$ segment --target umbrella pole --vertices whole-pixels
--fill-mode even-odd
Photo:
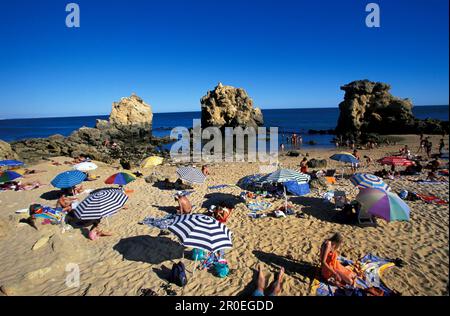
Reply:
[[[285,185],[283,185],[284,189],[285,203],[285,214],[287,211],[287,207],[288,203],[287,198],[287,194]]]
[[[195,274],[197,260],[197,256],[195,256],[195,258],[193,270],[193,277]]]

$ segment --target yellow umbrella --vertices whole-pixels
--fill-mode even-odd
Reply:
[[[158,165],[162,164],[163,160],[163,158],[158,156],[151,156],[147,158],[142,162],[142,168],[147,168]]]

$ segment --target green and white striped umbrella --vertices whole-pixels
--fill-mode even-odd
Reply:
[[[268,182],[272,183],[276,182],[278,183],[282,183],[290,181],[294,181],[298,183],[305,183],[309,182],[310,178],[309,174],[305,174],[289,169],[280,169],[266,176],[261,179],[261,182]]]

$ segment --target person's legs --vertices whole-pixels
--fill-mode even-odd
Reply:
[[[253,294],[253,296],[264,296],[264,290],[266,282],[262,267],[262,264],[260,264],[258,268],[258,272],[257,287]]]
[[[272,296],[278,296],[281,291],[282,282],[283,276],[284,278],[285,269],[282,267],[279,272],[278,275],[277,279],[275,280],[271,286],[271,294],[268,295]]]
[[[342,280],[342,283],[354,286],[355,285],[356,277],[357,275],[353,272],[345,267],[341,265],[338,265],[336,269],[337,274],[338,273]]]

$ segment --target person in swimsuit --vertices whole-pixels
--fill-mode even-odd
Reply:
[[[182,192],[177,192],[175,195],[175,200],[178,201],[179,207],[178,205],[177,213],[178,215],[189,214],[192,212],[192,205],[189,200],[186,196],[184,196]]]
[[[257,286],[256,290],[253,292],[253,296],[257,297],[260,296],[265,296],[264,290],[268,290],[269,291],[269,295],[267,296],[276,296],[281,292],[282,280],[284,275],[285,269],[282,267],[279,272],[277,277],[271,285],[267,288],[266,287],[266,280],[262,269],[262,265],[259,265],[258,273]]]
[[[348,269],[339,262],[338,257],[338,251],[343,241],[343,237],[339,233],[335,233],[332,237],[324,241],[321,247],[320,259],[321,261],[321,274],[324,279],[328,281],[334,281],[335,285],[341,286],[350,285],[355,286],[356,279],[357,275],[352,271]]]
[[[308,173],[308,167],[307,165],[308,161],[306,157],[304,158],[303,158],[300,164],[300,172],[305,174]]]
[[[67,197],[67,193],[64,191],[63,191],[60,196],[60,197],[57,202],[56,207],[57,208],[62,208],[63,211],[67,213],[72,211],[72,203],[75,201],[77,201],[77,198],[71,198]]]
[[[201,171],[202,169],[202,173],[206,176],[208,176],[210,174],[209,169],[207,165],[203,165]]]

